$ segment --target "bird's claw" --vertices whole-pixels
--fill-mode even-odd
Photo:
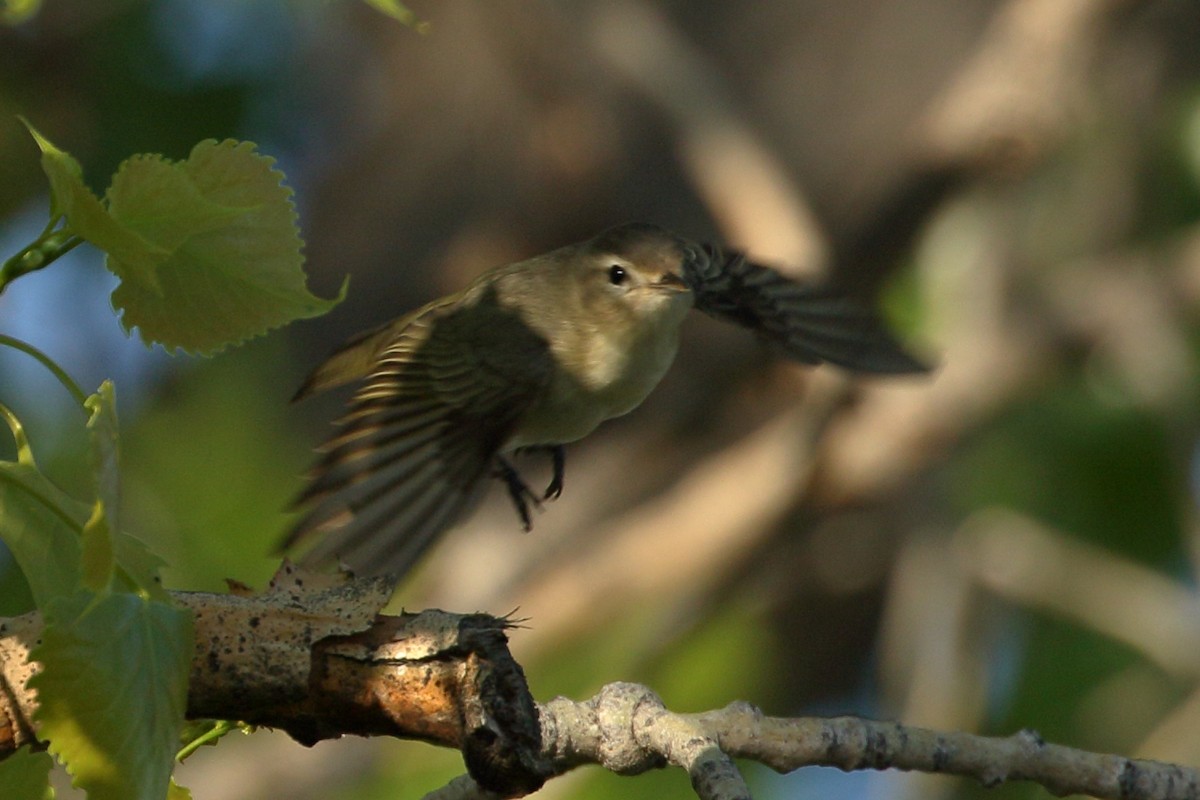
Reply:
[[[514,452],[519,455],[535,451],[548,453],[552,461],[552,478],[539,500],[555,500],[561,496],[564,486],[565,462],[565,447],[561,445],[534,445],[520,448]],[[507,476],[501,473],[506,469],[515,474],[516,470],[506,462],[506,467],[497,467],[507,484],[509,480]],[[523,493],[528,493],[528,489]]]
[[[532,518],[530,510],[530,504],[540,511],[542,507],[541,498],[534,494],[511,463],[498,455],[495,460],[495,475],[504,482],[515,508],[522,523],[523,531],[528,532],[532,530]]]
[[[542,500],[558,499],[562,493],[564,484],[565,460],[565,448],[560,444],[549,448],[552,460],[553,476],[547,487],[543,496]]]

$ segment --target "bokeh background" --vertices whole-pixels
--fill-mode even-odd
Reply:
[[[1002,735],[1027,726],[1060,743],[1200,765],[1200,601],[1195,590],[1200,544],[1196,505],[1200,484],[1200,6],[1192,0],[879,0],[412,2],[429,31],[419,35],[359,3],[264,0],[47,0],[32,19],[0,30],[0,253],[12,254],[44,226],[47,200],[36,148],[14,116],[20,113],[80,161],[97,191],[125,156],[146,151],[182,159],[201,138],[249,138],[277,160],[297,194],[313,291],[329,297],[350,274],[351,296],[328,317],[298,324],[208,361],[151,350],[122,334],[107,300],[115,281],[87,247],[0,295],[0,330],[43,348],[88,388],[115,378],[122,417],[125,520],[169,560],[172,588],[221,590],[226,576],[261,586],[309,457],[346,394],[287,404],[302,375],[343,338],[457,287],[485,268],[575,241],[622,220],[650,220],[693,237],[723,240],[803,275],[832,274],[879,306],[902,337],[938,366],[929,379],[864,380],[779,362],[751,336],[699,317],[689,322],[676,366],[644,407],[569,448],[566,492],[523,536],[501,491],[439,547],[397,597],[406,606],[517,613],[529,621],[512,639],[537,697],[586,697],[609,680],[644,681],[677,710],[703,710],[743,698],[776,715],[850,713]],[[263,731],[197,754],[178,774],[199,799],[416,797],[462,771],[458,755],[410,742],[347,740],[306,749]],[[56,385],[25,357],[0,350],[0,399],[26,420],[39,461],[65,485],[78,485],[80,419]],[[786,777],[746,765],[758,798],[974,797],[984,790],[950,778],[807,769]],[[539,797],[690,797],[686,776],[673,772],[621,779],[590,768],[551,783]],[[1047,796],[1039,788],[1010,784],[989,797]],[[531,459],[520,464],[540,484],[546,466]]]

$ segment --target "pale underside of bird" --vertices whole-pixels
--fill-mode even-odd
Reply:
[[[321,455],[296,503],[306,511],[285,539],[285,548],[310,538],[316,541],[303,557],[310,564],[337,561],[359,574],[406,573],[444,530],[449,529],[473,507],[493,477],[505,485],[526,530],[530,528],[530,506],[562,493],[563,445],[587,435],[603,421],[630,412],[655,387],[675,357],[681,323],[690,307],[752,329],[791,359],[808,364],[830,363],[857,372],[897,374],[924,372],[926,367],[905,352],[871,312],[832,287],[799,283],[770,268],[749,262],[742,254],[690,242],[652,225],[628,224],[607,230],[590,240],[484,273],[465,289],[352,339],[313,372],[295,397],[361,379],[362,383]],[[506,456],[522,448],[543,448],[553,456],[554,478],[543,493],[530,491]]]

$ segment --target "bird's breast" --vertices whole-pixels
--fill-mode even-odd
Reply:
[[[509,444],[510,448],[571,442],[586,436],[605,420],[624,415],[638,406],[659,382],[673,361],[678,347],[678,321],[648,329],[632,340],[595,331],[589,332],[555,354],[559,365],[545,394],[524,416]]]

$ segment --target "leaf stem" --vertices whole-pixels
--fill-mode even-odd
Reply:
[[[37,360],[52,373],[75,399],[84,413],[88,413],[86,406],[87,395],[69,375],[46,354],[29,344],[16,338],[0,334],[0,345],[7,346],[30,355]],[[0,283],[0,291],[4,287]]]
[[[8,426],[12,434],[18,455],[18,463],[34,466],[31,448],[23,427],[16,415],[6,406],[0,402],[0,417]]]
[[[176,755],[176,760],[181,762],[202,746],[212,744],[230,732],[239,728],[243,724],[227,720],[218,720],[213,722],[212,727],[193,739],[181,748]]]
[[[12,281],[21,276],[44,268],[82,243],[83,239],[66,228],[55,228],[60,218],[52,218],[46,227],[36,240],[5,261],[0,266],[0,293],[2,293]]]

